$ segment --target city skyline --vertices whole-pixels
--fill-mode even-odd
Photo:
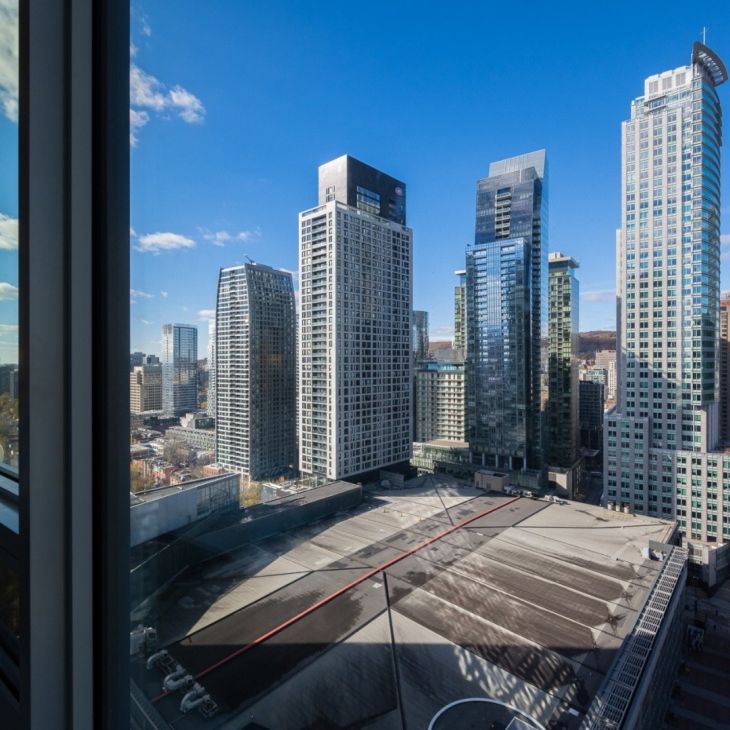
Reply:
[[[704,24],[711,26],[708,41],[723,56],[727,35],[711,6],[670,22],[663,13],[648,27],[622,34],[621,49],[606,45],[617,24],[609,18],[598,34],[603,53],[588,64],[572,62],[590,40],[576,35],[571,53],[551,51],[541,39],[532,54],[503,71],[496,60],[506,41],[497,38],[481,62],[470,52],[449,59],[448,68],[417,55],[433,85],[407,82],[417,79],[412,61],[395,70],[395,85],[404,91],[403,98],[389,91],[396,125],[362,109],[349,125],[336,124],[325,132],[298,118],[282,141],[279,121],[248,119],[237,138],[229,136],[228,125],[240,122],[244,91],[251,102],[272,97],[264,87],[271,80],[265,61],[274,50],[280,54],[292,29],[285,26],[269,51],[255,37],[231,70],[241,74],[241,90],[222,96],[230,72],[218,68],[216,53],[198,70],[180,52],[189,31],[170,22],[169,9],[140,6],[134,24],[135,65],[148,76],[135,75],[135,83],[163,94],[179,85],[201,104],[200,109],[174,107],[159,115],[140,104],[135,109],[149,113],[149,122],[139,129],[133,152],[132,349],[157,352],[156,334],[162,321],[194,320],[199,323],[201,352],[206,345],[207,318],[213,308],[217,268],[243,263],[245,257],[296,273],[296,213],[306,206],[315,166],[346,152],[411,181],[409,220],[420,235],[414,251],[414,308],[430,311],[432,340],[451,339],[453,331],[453,280],[445,272],[463,268],[462,249],[473,236],[473,184],[486,174],[488,162],[544,146],[551,158],[551,242],[580,261],[582,275],[581,330],[613,328],[614,234],[620,222],[619,177],[620,121],[626,116],[632,81],[681,60]],[[349,110],[354,98],[345,81],[361,67],[360,53],[370,24],[350,30],[354,35],[336,74],[336,98]],[[294,104],[308,104],[297,87],[310,68],[292,71],[301,58],[286,50],[284,66],[293,79],[278,79],[277,108],[284,113]],[[489,114],[489,100],[508,92],[509,85],[526,92],[510,96],[518,126]],[[318,36],[335,33],[348,18],[344,9],[327,18],[296,19]],[[403,33],[402,42],[411,54],[425,27],[404,25],[410,14],[398,8],[394,22]],[[446,49],[453,45],[456,24],[462,20],[460,12],[444,26]],[[445,98],[447,85],[455,95],[440,111],[430,109],[434,93]],[[253,51],[261,53],[262,77],[252,80],[249,71]],[[213,145],[219,138],[241,139],[222,155]],[[525,116],[526,96],[547,113]],[[266,11],[245,9],[268,28]],[[380,60],[375,48],[374,63],[395,62],[394,50]],[[142,34],[139,18],[143,13],[152,35]],[[530,37],[539,34],[536,21],[525,30]],[[182,145],[186,152],[178,162],[171,159]],[[233,11],[218,8],[215,19],[220,26],[221,15]],[[211,71],[220,71],[219,82],[211,85]],[[485,21],[479,10],[474,21],[477,28]],[[161,276],[165,267],[172,267],[176,276]],[[545,64],[535,63],[541,52],[548,54]],[[723,286],[730,285],[730,272],[723,273]]]

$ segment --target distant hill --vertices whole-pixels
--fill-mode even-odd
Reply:
[[[616,332],[611,330],[607,331],[600,330],[596,331],[581,332],[579,335],[579,351],[581,356],[590,356],[594,355],[596,351],[605,350],[616,350]]]

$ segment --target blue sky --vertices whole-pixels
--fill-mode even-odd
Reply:
[[[214,304],[218,268],[245,261],[245,257],[280,268],[297,270],[297,212],[315,204],[317,165],[347,152],[407,182],[409,224],[414,230],[414,307],[430,311],[433,340],[452,335],[454,270],[463,266],[465,245],[473,238],[475,182],[487,173],[489,162],[545,146],[550,166],[550,248],[575,256],[581,264],[581,329],[613,328],[615,230],[619,222],[620,122],[628,117],[630,100],[641,93],[645,76],[688,63],[692,44],[709,25],[708,42],[730,65],[730,10],[725,0],[703,2],[694,8],[685,2],[606,3],[372,2],[366,4],[224,0],[209,3],[145,1],[132,5],[134,145],[132,152],[132,348],[158,353],[162,322],[187,322],[199,325],[200,356],[205,356],[207,317]],[[9,188],[5,161],[0,172],[0,214],[14,215],[18,206]],[[728,185],[723,186],[723,231],[730,234]],[[13,123],[0,120],[0,142],[5,150]],[[729,84],[719,90],[726,109],[730,109]],[[14,281],[0,251],[3,281]],[[8,322],[5,303],[0,300],[0,323]],[[723,286],[730,289],[730,268],[723,269]],[[725,146],[723,170],[728,175],[728,152]]]

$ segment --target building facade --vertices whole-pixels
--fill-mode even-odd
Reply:
[[[571,467],[578,457],[579,429],[579,395],[578,391],[579,345],[579,283],[575,275],[578,264],[573,258],[556,252],[548,256],[549,279],[548,284],[548,364],[549,396],[547,413],[548,429],[549,462],[550,466]]]
[[[545,461],[544,422],[547,389],[546,368],[547,310],[547,175],[545,151],[541,150],[490,164],[489,176],[477,184],[476,231],[474,244],[468,247],[466,256],[467,384],[468,439],[475,464],[507,470],[542,470]]]
[[[296,456],[296,394],[295,387],[296,365],[295,311],[292,274],[262,265],[250,263],[220,270],[216,309],[216,342],[215,349],[216,371],[216,461],[225,467],[255,480],[271,478],[285,473],[294,467]]]
[[[207,412],[211,417],[215,417],[216,413],[216,324],[215,319],[210,319],[208,323],[208,382],[207,405]]]
[[[412,346],[414,365],[418,363],[429,359],[429,316],[427,311],[419,310],[414,310],[412,314]]]
[[[454,332],[453,349],[460,353],[460,358],[465,360],[467,339],[466,324],[466,269],[461,269],[454,272],[458,279],[458,283],[455,288],[454,293]]]
[[[197,409],[198,401],[197,327],[192,325],[178,324],[165,324],[162,328],[162,406],[165,413],[170,416],[179,416]]]
[[[299,407],[300,471],[340,479],[407,461],[411,454],[411,389],[412,232],[405,224],[406,195],[405,184],[346,155],[319,167],[319,206],[299,214],[301,271]]]
[[[162,368],[160,364],[148,365],[135,366],[130,374],[130,411],[136,414],[151,411],[162,411]]]
[[[466,432],[465,413],[465,369],[463,364],[455,363],[421,362],[415,369],[415,400],[416,404],[414,438],[415,442],[425,442],[435,440],[465,441]]]
[[[720,429],[721,441],[724,446],[730,445],[730,297],[726,297],[724,292],[720,305],[720,336],[719,357],[720,361],[719,378],[720,422]]]
[[[617,362],[615,350],[604,350],[595,352],[594,367],[606,370],[606,400],[614,402],[616,399],[617,375],[616,366]]]
[[[717,87],[727,79],[726,69],[715,53],[702,44],[694,43],[690,64],[652,76],[644,82],[644,93],[631,103],[631,118],[622,124],[622,225],[617,238],[617,340],[619,345],[617,409],[607,417],[604,450],[607,500],[622,503],[637,513],[675,518],[686,538],[698,548],[689,547],[691,561],[708,546],[715,548],[730,542],[730,462],[727,481],[723,478],[725,458],[715,451],[720,441],[719,421],[720,183],[721,111]]]

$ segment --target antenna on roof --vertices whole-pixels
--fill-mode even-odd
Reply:
[[[703,26],[702,31],[702,41],[703,45],[706,45],[706,37],[707,31],[710,29],[706,26]]]

